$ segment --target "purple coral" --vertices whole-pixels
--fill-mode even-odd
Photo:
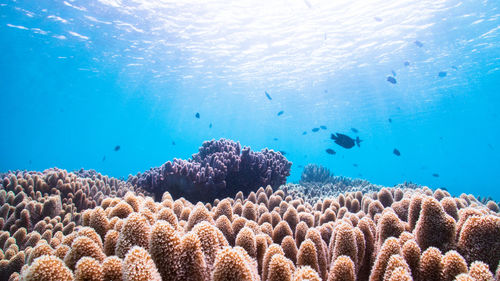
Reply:
[[[188,160],[176,159],[167,162],[160,167],[152,168],[150,170],[136,176],[129,176],[129,182],[145,190],[154,194],[156,200],[161,200],[163,193],[167,191],[175,198],[183,197],[192,201],[211,201],[215,199],[234,195],[239,191],[246,193],[253,191],[262,186],[270,185],[274,188],[286,183],[286,179],[289,175],[292,163],[279,153],[272,150],[264,149],[259,152],[254,152],[248,147],[241,148],[240,143],[225,139],[205,141],[197,154],[192,154],[192,158]]]

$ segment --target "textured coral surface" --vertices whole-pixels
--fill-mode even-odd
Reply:
[[[42,173],[22,172],[6,174],[0,192],[0,280],[175,280],[271,280],[367,280],[371,281],[422,280],[498,280],[500,273],[500,216],[497,202],[480,202],[472,195],[450,196],[449,192],[422,187],[379,188],[375,191],[361,189],[355,192],[325,191],[313,201],[303,193],[304,187],[289,185],[273,189],[270,185],[248,193],[239,192],[233,197],[220,198],[208,203],[189,201],[183,198],[174,199],[169,192],[162,193],[161,200],[154,200],[149,193],[123,181],[84,171],[69,173],[63,170],[51,169]]]

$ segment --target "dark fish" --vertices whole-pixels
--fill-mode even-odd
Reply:
[[[337,144],[345,148],[349,149],[353,147],[354,147],[355,143],[359,148],[360,146],[360,142],[362,142],[363,141],[358,138],[360,137],[356,137],[356,139],[352,139],[352,138],[346,135],[339,133],[335,133],[337,134],[331,134],[331,140],[332,138],[335,142]]]
[[[438,73],[438,76],[442,78],[445,77],[446,77],[447,73],[448,72],[442,71]]]
[[[284,155],[288,154],[284,151],[280,150],[279,152],[283,155]]]
[[[327,128],[326,126],[322,125],[319,127],[324,130],[328,129]]]
[[[358,167],[358,164],[354,163],[353,165],[354,167]]]
[[[351,131],[355,133],[356,133],[360,132],[355,128],[351,128]]]
[[[121,147],[119,146],[121,145],[117,145],[116,147],[115,145],[114,151],[119,151]]]
[[[431,175],[434,177],[439,177],[439,174],[435,173]]]
[[[278,138],[273,138],[274,141],[278,141]]]
[[[312,132],[318,132],[319,130],[319,128],[314,128],[313,127]]]
[[[405,61],[404,63],[404,67],[405,65],[406,67],[410,65],[410,62],[409,61]]]
[[[302,135],[306,135],[307,133],[305,130],[302,134]]]
[[[393,84],[396,84],[397,83],[396,79],[392,76],[388,76],[387,79],[387,81]]]
[[[400,156],[401,154],[399,150],[395,148],[393,151],[393,152],[396,156]]]
[[[285,112],[283,111],[279,111],[277,114],[277,116],[279,116],[283,114]]]
[[[392,123],[392,119],[390,118],[388,118],[388,122],[391,123]]]
[[[391,70],[391,73],[394,75],[392,76],[396,76],[396,72],[393,70]]]
[[[326,148],[326,153],[333,155],[337,153],[332,149],[328,148],[327,150]]]
[[[416,45],[419,47],[423,47],[423,43],[417,40],[414,42],[415,44]]]
[[[446,187],[441,187],[440,189],[445,190],[443,191],[448,191]]]
[[[106,156],[105,155],[102,159],[103,163],[106,159]]]
[[[270,100],[272,100],[272,99],[268,92],[266,90],[265,93],[266,97]]]
[[[374,17],[374,20],[378,22],[382,22],[382,18],[378,17]]]
[[[197,112],[195,115],[195,117],[199,119],[200,118],[200,114]]]
[[[210,123],[209,126],[209,128],[212,128],[212,123]]]
[[[175,141],[172,141],[172,145],[176,145]]]

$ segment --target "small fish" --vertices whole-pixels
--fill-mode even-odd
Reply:
[[[281,150],[279,151],[282,155],[286,155],[288,153],[286,152]]]
[[[329,153],[327,154],[333,155],[337,153],[332,149],[328,148],[327,150],[326,148],[326,153]]]
[[[432,174],[433,177],[439,177],[439,174],[437,173]]]
[[[105,155],[102,159],[102,163],[103,162],[106,160],[106,156]]]
[[[273,138],[274,141],[278,141],[278,138]]]
[[[393,70],[391,70],[391,73],[394,75],[392,76],[396,76],[396,72]]]
[[[443,71],[442,71],[438,73],[438,76],[442,78],[447,76],[447,72]]]
[[[358,164],[354,163],[353,165],[354,167],[358,167]]]
[[[212,123],[210,123],[209,126],[209,128],[212,128]]]
[[[318,132],[319,130],[319,128],[314,128],[313,127],[312,132]]]
[[[392,119],[390,118],[388,118],[388,122],[391,123],[392,123]]]
[[[200,114],[197,112],[195,115],[195,117],[199,119],[200,118]]]
[[[355,128],[351,128],[351,131],[355,133],[356,133],[360,132]]]
[[[328,129],[327,128],[326,126],[322,125],[319,127],[324,130]]]
[[[395,148],[393,151],[393,152],[396,156],[400,156],[401,154],[399,150]]]
[[[378,22],[382,22],[382,18],[378,17],[374,17],[374,20]]]
[[[409,65],[410,67],[410,62],[409,61],[405,61],[404,64],[404,66],[408,67]]]
[[[175,141],[172,141],[172,145],[176,145]]]
[[[272,99],[268,92],[266,90],[265,93],[266,97],[270,100],[272,100]]]
[[[360,137],[356,137],[356,139],[354,139],[344,134],[338,133],[334,134],[331,134],[331,140],[332,138],[335,142],[337,144],[345,148],[349,149],[353,147],[354,147],[355,143],[359,148],[360,146],[360,142],[362,142],[363,141],[358,138]]]
[[[423,43],[417,40],[414,42],[416,46],[421,47],[423,47]]]
[[[325,88],[324,93],[328,93],[328,89],[327,91]]]
[[[397,83],[396,79],[392,76],[388,76],[387,79],[387,81],[393,84],[396,84]]]
[[[121,145],[117,145],[116,147],[115,145],[114,151],[119,151],[121,147],[119,146]]]
[[[307,133],[305,130],[302,134],[302,135],[306,135]]]
[[[277,114],[277,116],[281,116],[284,112],[285,111],[279,111]]]

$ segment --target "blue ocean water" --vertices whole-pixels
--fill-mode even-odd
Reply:
[[[500,199],[500,137],[498,109],[500,105],[500,3],[496,1],[460,1],[456,0],[422,1],[343,0],[339,1],[309,0],[254,1],[190,0],[183,1],[57,0],[53,1],[0,1],[0,171],[21,169],[40,170],[55,166],[69,170],[92,169],[111,176],[124,177],[162,164],[173,157],[188,159],[206,139],[230,138],[257,151],[265,147],[286,152],[286,156],[293,164],[289,182],[298,181],[303,165],[314,163],[326,166],[337,175],[367,179],[371,182],[388,186],[409,181],[434,188],[445,187],[455,196],[465,192]],[[360,147],[342,148],[330,140],[330,134],[337,132],[362,139]],[[328,148],[336,150],[335,156],[325,152]],[[326,126],[326,130],[311,131],[320,126]],[[394,149],[400,150],[400,156],[393,154]]]

